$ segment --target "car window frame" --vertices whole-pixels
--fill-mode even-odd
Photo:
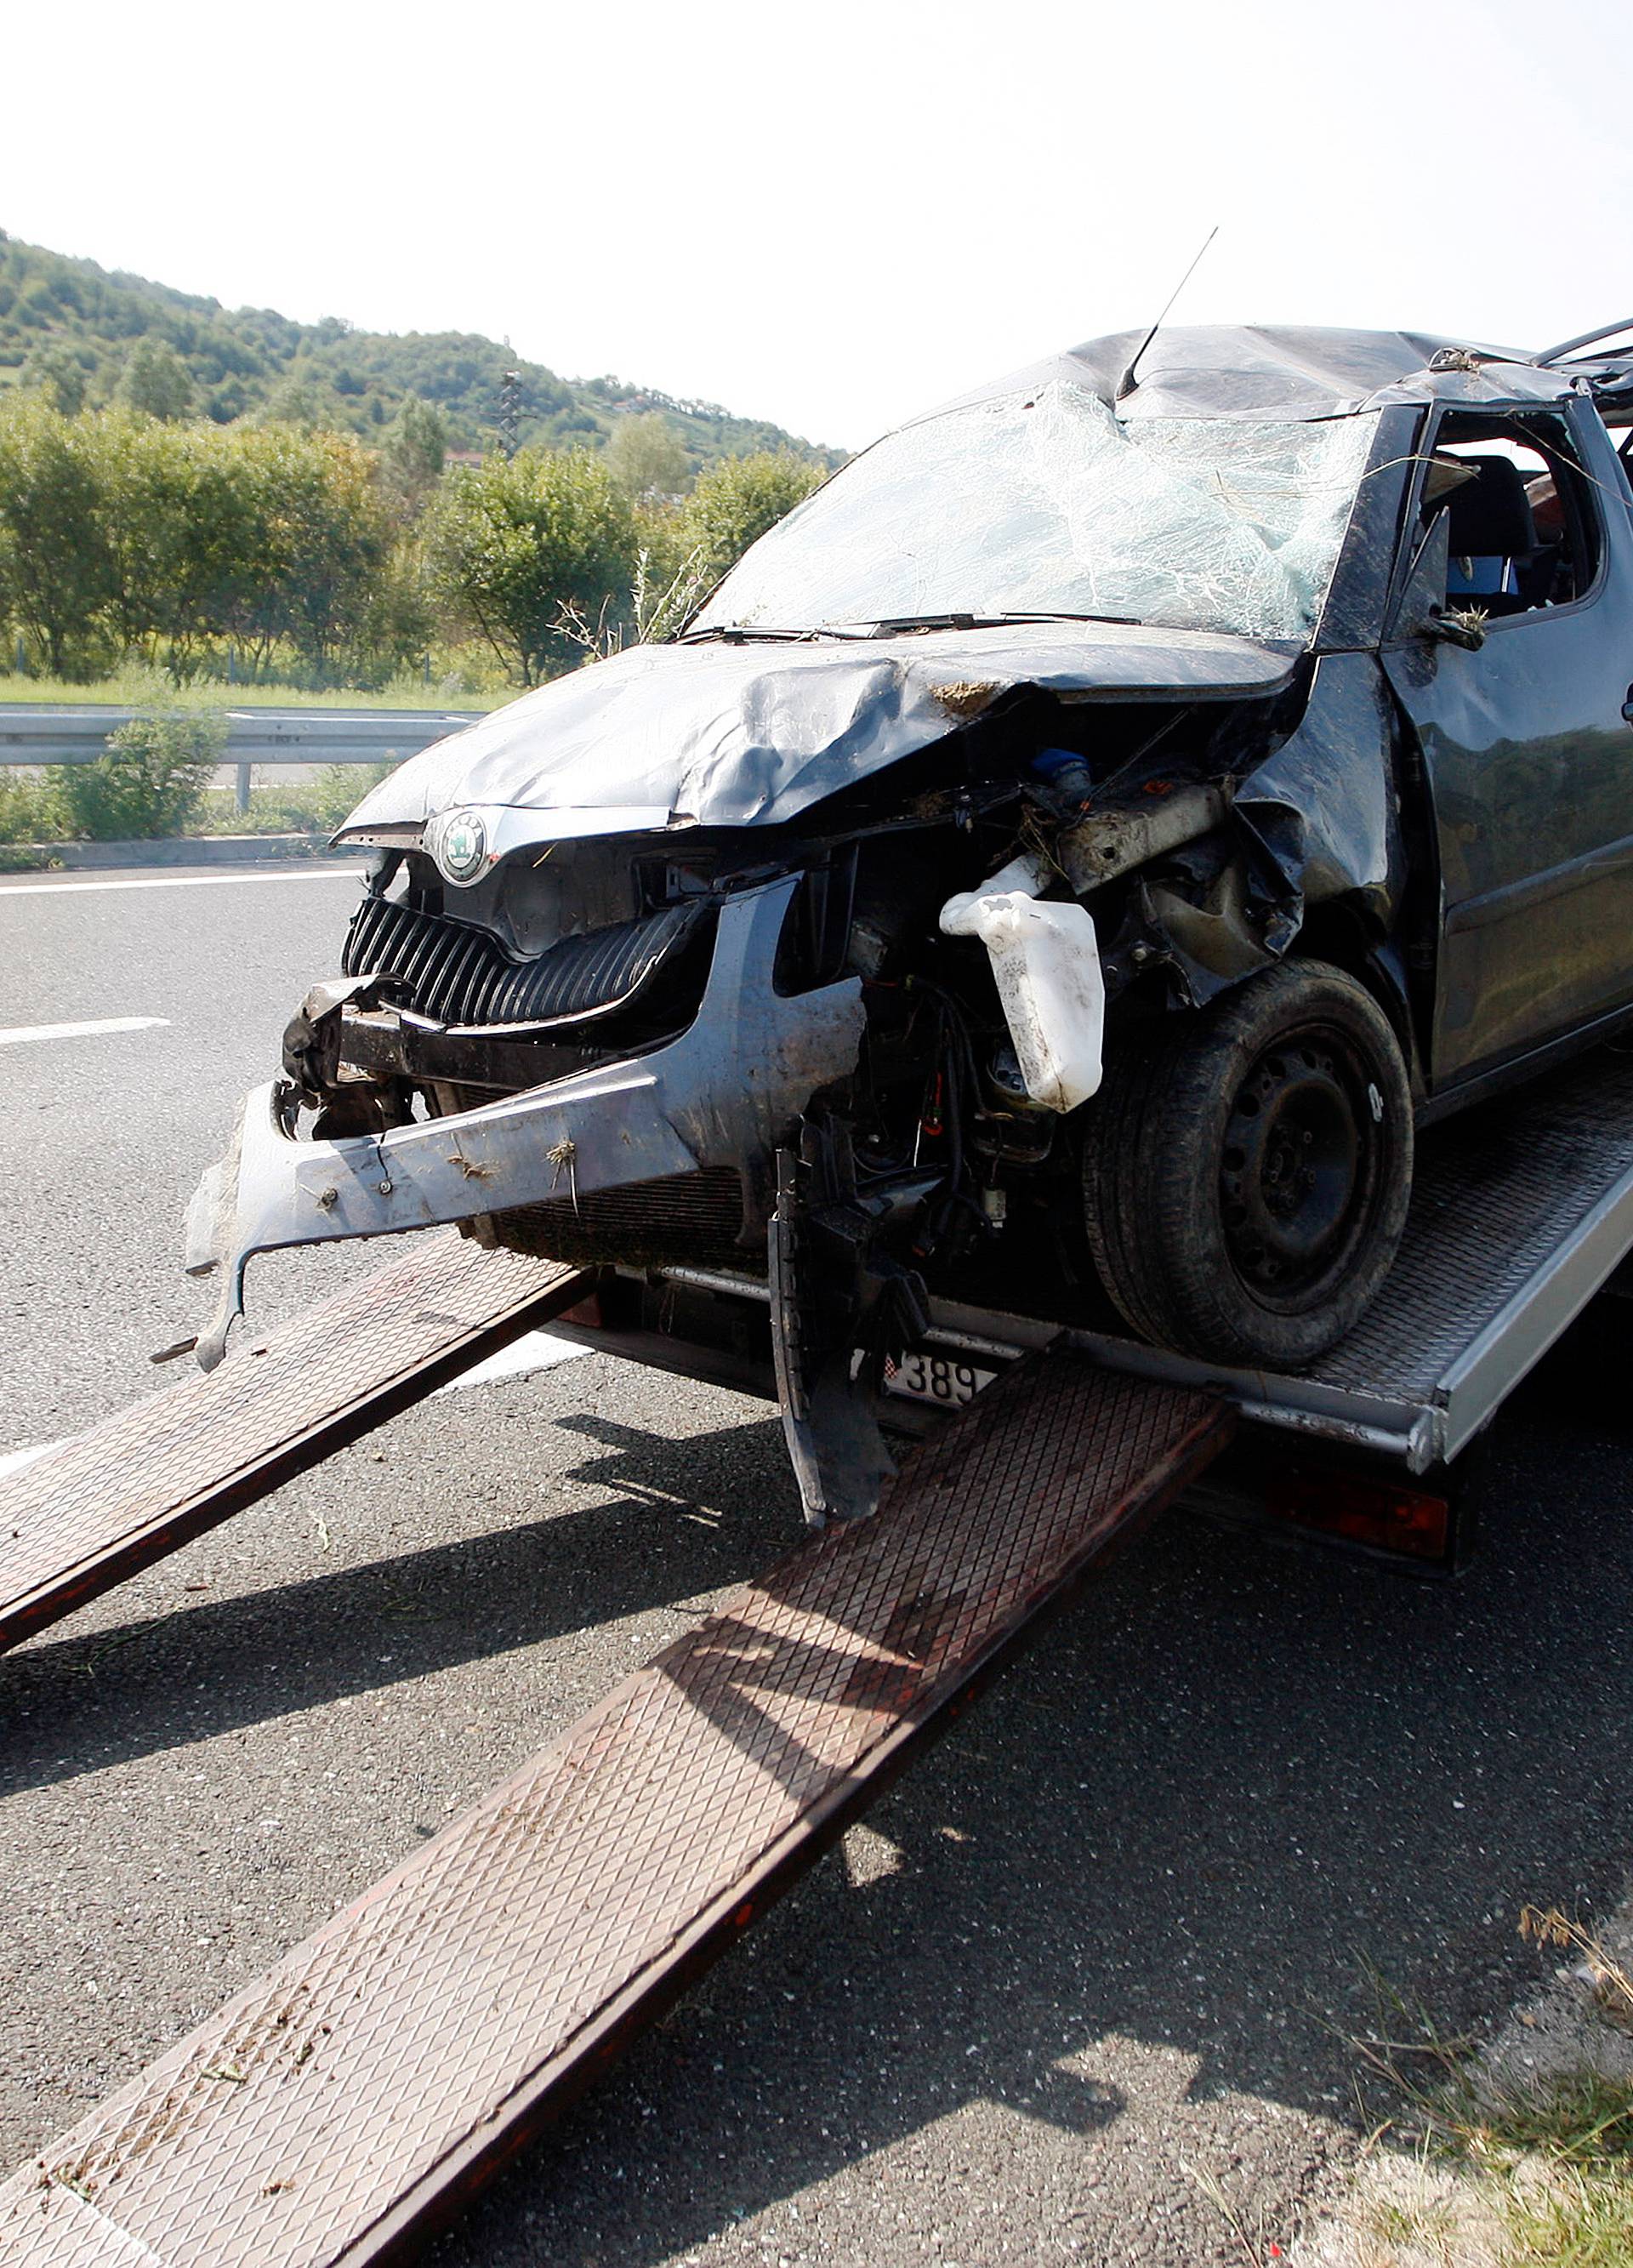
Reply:
[[[1415,405],[1387,404],[1380,408],[1372,460],[1363,472],[1331,581],[1307,651],[1311,653],[1372,650],[1387,638],[1398,610],[1407,558],[1416,548],[1403,538],[1416,509],[1416,460],[1424,424],[1423,412]]]
[[[1475,416],[1482,423],[1502,421],[1519,427],[1516,440],[1546,456],[1525,429],[1526,423],[1556,420],[1573,445],[1571,459],[1580,504],[1591,514],[1597,514],[1593,530],[1597,539],[1594,571],[1586,587],[1570,601],[1526,608],[1517,613],[1489,615],[1482,628],[1485,639],[1512,630],[1569,618],[1598,603],[1608,584],[1612,533],[1601,495],[1602,481],[1583,460],[1587,454],[1571,414],[1576,403],[1563,401],[1540,407],[1536,403],[1436,404],[1425,428],[1421,460],[1415,471],[1405,526],[1415,532],[1410,549],[1414,557],[1423,534],[1422,494],[1430,462],[1440,443],[1441,431],[1447,420]]]

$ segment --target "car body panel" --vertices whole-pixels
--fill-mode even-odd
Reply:
[[[1345,652],[1319,658],[1303,717],[1294,732],[1246,777],[1236,798],[1236,811],[1257,828],[1306,905],[1352,895],[1364,902],[1380,935],[1387,932],[1399,903],[1405,872],[1395,769],[1394,711],[1384,674],[1372,654]]]
[[[693,1027],[658,1051],[539,1086],[487,1107],[402,1125],[362,1139],[294,1139],[289,1127],[286,1095],[269,1084],[246,1097],[234,1151],[201,1185],[189,1216],[189,1265],[197,1274],[221,1270],[221,1296],[214,1320],[197,1341],[203,1366],[220,1360],[232,1323],[241,1314],[245,1266],[254,1253],[355,1235],[378,1235],[474,1218],[496,1203],[508,1206],[561,1200],[574,1206],[601,1189],[769,1158],[813,1092],[853,1069],[864,1032],[860,985],[851,978],[789,1000],[765,981],[797,883],[783,877],[738,895],[724,907],[706,989]]]
[[[1426,334],[1314,326],[1165,326],[1151,335],[1135,330],[1102,337],[1014,371],[960,395],[943,408],[960,407],[1020,388],[1065,381],[1093,392],[1126,418],[1183,416],[1318,419],[1401,403],[1551,401],[1569,396],[1577,375],[1570,371],[1538,368],[1521,351]],[[1137,354],[1136,385],[1127,388],[1129,369]]]

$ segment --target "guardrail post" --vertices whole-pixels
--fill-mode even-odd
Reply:
[[[235,807],[239,814],[246,814],[250,807],[252,766],[247,762],[239,762],[235,769]]]

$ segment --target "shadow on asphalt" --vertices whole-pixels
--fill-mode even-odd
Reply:
[[[1174,2051],[1171,2083],[1191,2105],[1244,2094],[1356,2127],[1354,2035],[1375,2022],[1374,1973],[1448,2033],[1487,2028],[1546,1972],[1514,1927],[1523,1901],[1602,1911],[1627,1894],[1633,1861],[1627,1727],[1633,1721],[1633,1397],[1626,1390],[1629,1323],[1596,1309],[1516,1397],[1491,1446],[1480,1557],[1459,1583],[1432,1587],[1171,1518],[1129,1554],[872,1816],[894,1864],[859,1887],[831,1859],[440,2242],[443,2268],[583,2258],[655,2263],[978,2100],[1000,2100],[1074,2134],[1106,2128],[1126,2112],[1115,2043]],[[85,1723],[85,1640],[35,1650],[4,1672],[36,1712],[9,1773],[59,1778],[174,1739],[179,1665],[202,1708],[185,1738],[377,1685],[379,1622],[405,1597],[426,1610],[392,1622],[401,1676],[698,1593],[761,1564],[790,1536],[777,1428],[769,1421],[725,1436],[754,1510],[711,1527],[675,1516],[694,1454],[719,1484],[722,1436],[668,1442],[580,1418],[603,1449],[580,1472],[618,1492],[605,1506],[138,1626],[118,1656],[118,1691]]]
[[[33,1646],[0,1660],[0,1797],[408,1680],[687,1599],[751,1574],[798,1539],[797,1498],[781,1463],[781,1433],[774,1420],[655,1445],[651,1434],[577,1414],[556,1424],[600,1445],[568,1477],[608,1491],[606,1500],[580,1510],[288,1584]],[[732,1497],[721,1469],[766,1466],[766,1484]],[[379,1662],[383,1634],[392,1646],[389,1669]]]
[[[1482,1556],[1458,1583],[1425,1587],[1357,1563],[1281,1550],[1177,1518],[1162,1524],[871,1818],[896,1847],[895,1868],[857,1888],[832,1859],[440,2243],[441,2268],[502,2268],[557,2258],[657,2263],[978,2101],[999,2101],[1076,2134],[1113,2126],[1128,2106],[1116,2076],[1126,2042],[1175,2051],[1167,2080],[1191,2106],[1251,2095],[1361,2131],[1353,2036],[1376,2028],[1378,1979],[1450,2035],[1491,2027],[1548,1970],[1515,1929],[1525,1900],[1605,1911],[1633,1887],[1628,1727],[1633,1720],[1633,1399],[1624,1387],[1633,1329],[1596,1311],[1522,1389],[1491,1442]]]

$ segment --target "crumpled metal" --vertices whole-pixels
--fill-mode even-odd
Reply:
[[[341,840],[382,826],[413,826],[452,806],[519,807],[540,815],[534,840],[587,832],[584,815],[610,809],[615,832],[628,829],[622,806],[663,807],[671,825],[747,826],[778,823],[957,730],[1017,687],[1037,687],[1070,702],[1269,698],[1291,683],[1300,645],[1215,633],[1071,622],[924,634],[854,642],[639,645],[550,683],[410,760],[368,794],[342,830]]]
[[[1521,400],[1558,401],[1575,391],[1578,373],[1570,369],[1540,369],[1521,351],[1421,333],[1313,326],[1164,326],[1139,352],[1146,333],[1136,329],[1098,338],[982,385],[946,407],[960,407],[1021,388],[1062,381],[1087,388],[1114,407],[1120,417],[1327,418],[1405,401],[1471,404]],[[1137,350],[1136,383],[1121,400],[1118,390]]]

